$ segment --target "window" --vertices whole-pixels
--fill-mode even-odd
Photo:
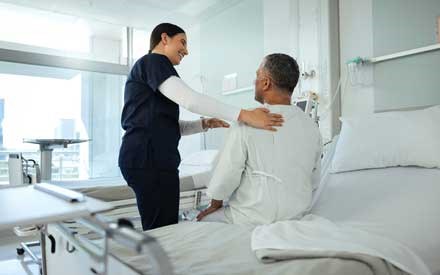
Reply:
[[[90,139],[85,143],[71,145],[66,148],[54,149],[52,157],[52,179],[57,180],[106,178],[120,177],[117,161],[122,133],[120,120],[123,98],[123,89],[128,71],[127,57],[123,55],[127,42],[126,27],[73,16],[8,4],[0,2],[0,181],[8,181],[8,155],[12,152],[22,152],[25,159],[33,159],[40,163],[39,145],[23,143],[23,139],[47,138]]]
[[[122,107],[122,98],[125,76],[22,64],[0,62],[0,127],[0,180],[7,181],[7,161],[9,152],[23,152],[23,158],[39,160],[38,145],[23,143],[23,139],[46,138],[70,138],[91,139],[86,143],[72,145],[67,148],[55,149],[53,153],[52,176],[54,180],[99,178],[104,177],[116,177],[120,176],[117,161],[122,132],[120,125],[120,115]]]

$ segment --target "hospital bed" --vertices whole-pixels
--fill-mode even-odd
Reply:
[[[99,227],[87,219],[83,219],[79,223],[98,232],[98,236],[91,234],[81,234],[62,223],[59,218],[55,224],[53,219],[45,228],[44,243],[46,274],[121,274],[130,275],[153,274],[197,274],[377,274],[407,274],[389,264],[385,261],[373,256],[365,255],[351,255],[339,258],[335,256],[310,258],[304,257],[291,260],[280,261],[268,264],[258,261],[250,247],[252,228],[246,226],[215,223],[198,223],[186,222],[149,231],[144,234],[147,239],[151,237],[161,245],[155,255],[165,260],[169,259],[173,270],[169,270],[164,273],[156,273],[158,264],[152,260],[150,256],[138,253],[135,248],[140,246],[138,241],[143,238],[138,236],[130,241],[116,243],[106,238],[101,237],[107,235],[99,232],[108,227],[106,223],[98,222]],[[343,173],[324,177],[326,182],[322,184],[321,197],[313,209],[313,213],[319,213],[319,209],[326,208],[329,200],[324,198],[332,197],[334,192],[326,192],[330,188],[335,188],[337,194],[343,191],[340,185],[340,176],[345,177]],[[342,206],[335,201],[333,206],[337,209],[327,209],[327,216],[335,215],[341,211]],[[359,204],[355,201],[344,203],[343,208],[350,209]],[[328,157],[323,160],[324,174],[327,174],[328,162]],[[394,222],[389,223],[385,220],[380,222],[384,226],[393,226]],[[356,192],[363,191],[353,188],[352,197],[356,197]],[[326,156],[331,156],[333,148],[329,148]],[[360,207],[358,213],[365,213],[364,208]],[[414,234],[414,230],[408,229],[407,234]],[[365,225],[367,219],[363,217],[361,223]],[[402,200],[400,206],[406,205],[407,201]],[[380,193],[386,198],[389,193]],[[378,198],[373,202],[369,202],[375,206]],[[437,251],[433,247],[430,255]],[[164,263],[165,269],[170,268]],[[369,208],[367,200],[365,207]],[[369,181],[368,175],[364,180]],[[377,207],[383,208],[384,204]]]
[[[396,167],[356,171],[333,174],[329,172],[329,164],[332,160],[337,139],[326,148],[326,154],[322,162],[323,180],[318,191],[319,197],[311,212],[335,221],[351,225],[400,242],[416,253],[426,264],[433,274],[440,274],[440,257],[439,253],[440,243],[440,219],[437,214],[440,204],[437,197],[440,192],[440,169],[431,169],[412,167]],[[253,229],[247,226],[216,223],[200,223],[186,222],[145,232],[157,240],[168,256],[172,264],[175,274],[408,274],[384,260],[374,256],[361,254],[350,254],[342,256],[314,257],[298,257],[292,260],[277,261],[269,264],[260,262],[250,248]],[[151,274],[152,265],[146,261],[144,256],[137,255],[121,245],[110,243],[109,250],[114,268],[125,266],[124,275]]]
[[[411,167],[397,167],[357,171],[334,174],[330,174],[328,170],[337,140],[328,146],[326,156],[323,160],[323,180],[319,192],[320,196],[311,212],[335,221],[352,225],[385,237],[393,239],[405,245],[421,257],[433,274],[440,274],[440,218],[438,211],[440,204],[438,197],[440,193],[440,169],[431,169]],[[303,258],[266,264],[259,262],[250,248],[252,229],[245,226],[202,222],[179,224],[153,230],[147,233],[157,239],[171,259],[176,274],[406,274],[402,271],[394,269],[384,261],[368,255],[353,255],[343,258],[321,258],[309,259]],[[133,257],[123,248],[112,245],[111,252],[120,260],[127,263],[144,274],[148,274],[149,266],[145,265],[140,257]]]
[[[322,178],[311,213],[325,218],[341,226],[347,226],[373,234],[397,244],[393,250],[400,254],[400,248],[410,251],[423,267],[421,272],[411,272],[401,267],[409,264],[402,261],[400,266],[386,258],[374,254],[352,253],[302,254],[297,251],[294,257],[286,257],[281,250],[274,249],[264,252],[278,260],[271,263],[264,263],[256,257],[257,253],[251,249],[254,229],[248,226],[217,223],[187,222],[156,229],[144,233],[158,241],[172,264],[173,272],[179,274],[362,274],[440,274],[440,236],[440,218],[437,213],[440,206],[438,198],[440,191],[440,168],[425,168],[412,166],[354,170],[335,173],[331,171],[338,145],[343,144],[338,137],[325,148],[325,155],[322,161]],[[125,270],[119,274],[135,275],[151,274],[153,266],[144,256],[137,255],[119,244],[110,243],[107,247],[113,270]],[[81,259],[82,268],[94,266],[89,251],[77,248],[84,245],[77,244],[75,251],[56,259],[56,253],[47,259],[57,266],[63,266],[65,261],[76,263]],[[60,239],[59,245],[66,248],[68,240],[64,237],[72,233],[48,229],[50,233]],[[80,240],[92,243],[103,250],[106,246],[98,244],[99,240],[90,237]]]

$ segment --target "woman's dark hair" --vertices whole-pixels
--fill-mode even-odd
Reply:
[[[153,29],[153,30],[150,37],[150,46],[149,53],[151,53],[154,48],[161,40],[161,35],[162,33],[166,33],[169,37],[172,37],[177,34],[186,32],[183,29],[176,25],[169,23],[162,23],[158,25]]]

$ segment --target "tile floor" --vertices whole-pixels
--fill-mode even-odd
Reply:
[[[18,238],[12,232],[2,232],[0,239],[0,275],[39,275],[39,266],[31,261],[33,260],[27,255],[19,256],[16,253],[16,248],[19,247],[20,242],[24,242],[37,240],[39,238],[37,237]],[[38,248],[31,248],[37,255],[41,254]]]

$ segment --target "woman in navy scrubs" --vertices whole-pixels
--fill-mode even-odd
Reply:
[[[194,91],[181,80],[174,66],[179,64],[184,56],[188,54],[186,33],[179,27],[168,23],[162,23],[153,29],[150,40],[150,52],[138,60],[133,66],[126,82],[124,96],[124,105],[121,121],[122,127],[125,131],[119,155],[119,165],[124,178],[135,193],[142,222],[143,229],[146,230],[177,223],[179,206],[179,183],[178,168],[180,161],[178,146],[181,135],[196,133],[210,128],[230,126],[220,119],[244,122],[254,127],[270,130],[275,130],[274,126],[281,126],[283,120],[280,115],[269,113],[268,109],[260,108],[252,110],[243,110],[220,102],[212,98]],[[193,121],[179,121],[179,105],[193,112],[207,116],[221,118]]]

